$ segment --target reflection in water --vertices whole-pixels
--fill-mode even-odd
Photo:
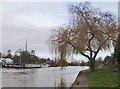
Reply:
[[[77,76],[78,72],[82,70],[88,69],[88,67],[82,67],[78,66],[74,67],[68,66],[70,67],[67,67],[62,70],[61,69],[60,67],[55,67],[57,68],[53,67],[46,68],[34,69],[23,69],[25,70],[21,69],[2,69],[2,86],[5,87],[59,87],[59,89],[60,89],[61,86],[61,89],[65,89],[65,87],[70,87],[74,81]]]
[[[60,84],[58,84],[58,87],[63,87],[61,88],[59,89],[64,89],[65,86],[66,88],[66,84],[64,79],[62,77],[60,80]]]
[[[56,82],[56,80],[55,80],[55,88],[54,89],[66,89],[67,86],[66,86],[66,82],[65,79],[62,76],[59,81]],[[57,84],[56,84],[57,83]]]

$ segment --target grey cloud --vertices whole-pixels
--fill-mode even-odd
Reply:
[[[35,28],[33,29],[29,27],[30,28],[18,27],[14,27],[16,26],[10,27],[8,26],[4,28],[3,33],[3,49],[5,49],[5,50],[10,48],[14,50],[14,52],[16,48],[17,50],[20,46],[20,48],[24,48],[25,42],[27,40],[28,40],[28,44],[30,49],[36,49],[38,51],[40,49],[44,50],[42,51],[47,51],[49,50],[47,46],[50,46],[48,45],[47,45],[47,41],[48,41],[51,34],[51,29],[49,28],[44,28],[44,27],[39,28]],[[42,30],[40,29],[42,28]]]
[[[51,14],[49,13],[54,14],[52,13],[61,14],[65,14],[66,13],[67,15],[67,8],[69,7],[66,6],[67,2],[66,5],[64,1],[64,3],[54,2],[46,2],[48,3],[44,2],[11,2],[13,3],[9,2],[5,2],[7,3],[3,3],[3,10],[16,13],[30,13],[28,14],[32,13],[36,13]]]
[[[28,46],[29,50],[34,49],[36,50],[36,54],[37,54],[42,57],[49,57],[53,56],[49,48],[49,38],[51,34],[51,29],[56,26],[58,26],[62,24],[66,24],[69,18],[68,9],[67,5],[70,4],[65,2],[63,3],[55,2],[57,3],[51,2],[30,2],[6,2],[2,4],[2,28],[3,32],[2,33],[3,37],[2,46],[4,52],[9,49],[13,50],[13,52],[20,48],[24,49],[25,45],[25,41],[28,40]],[[102,8],[101,5],[100,7]],[[97,4],[99,4],[98,2]],[[106,8],[105,6],[104,8]]]

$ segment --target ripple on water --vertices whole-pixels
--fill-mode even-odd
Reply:
[[[3,79],[2,83],[3,87],[57,87],[63,85],[67,86],[65,87],[70,87],[74,81],[77,76],[78,72],[82,70],[88,69],[88,67],[74,66],[70,66],[68,67],[67,67],[62,70],[61,69],[60,67],[55,67],[57,68],[53,67],[44,68],[36,69],[3,69],[2,72],[2,76],[3,74],[2,79]]]

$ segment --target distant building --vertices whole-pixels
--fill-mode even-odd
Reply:
[[[2,65],[9,64],[13,64],[13,60],[10,58],[0,58],[0,63],[4,64]]]

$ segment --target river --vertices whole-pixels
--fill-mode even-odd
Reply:
[[[62,87],[60,86],[65,87],[70,87],[73,83],[79,72],[79,71],[84,70],[89,68],[86,66],[68,66],[61,70],[61,68],[59,67],[50,67],[46,68],[34,69],[18,69],[2,68],[2,87]]]

